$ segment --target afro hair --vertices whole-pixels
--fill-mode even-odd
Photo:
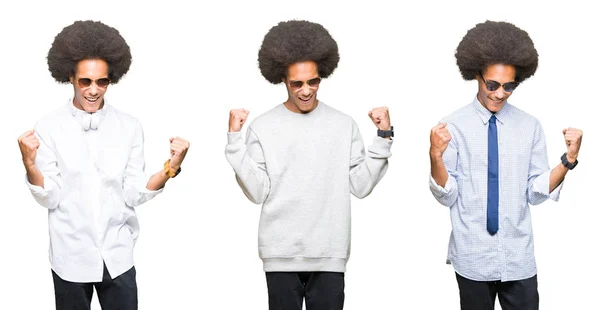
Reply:
[[[496,64],[511,65],[515,67],[516,71],[516,81],[521,82],[530,77],[535,73],[538,65],[538,54],[531,39],[527,33],[514,25],[506,22],[499,22],[487,21],[484,23],[480,23],[468,31],[458,46],[455,55],[460,72],[465,80],[474,80],[478,74],[486,69],[490,65]]]
[[[57,35],[48,53],[47,57],[49,69],[53,78],[58,82],[63,83],[68,83],[70,76],[74,74],[79,61],[87,59],[101,59],[107,62],[109,70],[109,76],[111,83],[116,83],[128,72],[132,59],[129,46],[117,30],[100,22],[88,21],[77,21],[66,27]]]
[[[270,82],[274,84],[278,84],[287,76],[287,67],[297,62],[308,61],[313,61],[317,63],[318,72],[320,77],[325,78],[331,75],[336,68],[340,59],[336,42],[329,33],[322,25],[307,21],[294,20],[290,21],[281,22],[276,26],[272,27],[265,36],[258,54],[258,61],[260,70],[263,76]]]

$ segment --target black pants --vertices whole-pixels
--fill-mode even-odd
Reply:
[[[502,282],[498,281],[475,281],[468,279],[456,274],[458,284],[460,292],[460,297],[461,309],[466,310],[494,310],[496,294],[498,295],[500,304],[503,310],[539,310],[539,297],[537,289],[537,275],[531,278],[515,281]]]
[[[269,310],[302,310],[303,299],[306,298],[306,310],[339,310],[343,309],[344,297],[344,273],[334,272],[267,272],[266,275],[269,298]]]
[[[136,272],[134,267],[112,280],[105,265],[102,282],[92,283],[76,283],[63,280],[53,271],[52,272],[54,283],[56,306],[56,310],[89,310],[93,294],[93,289],[95,286],[100,304],[103,310],[137,310],[137,297]]]

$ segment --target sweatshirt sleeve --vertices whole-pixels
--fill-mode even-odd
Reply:
[[[236,174],[236,179],[242,190],[249,200],[256,204],[260,204],[264,202],[269,195],[270,187],[270,180],[266,168],[266,164],[262,147],[260,142],[251,127],[247,129],[247,140],[245,145],[240,132],[228,132],[228,143],[225,149],[225,154],[228,161]]]
[[[388,159],[391,155],[391,146],[393,141],[379,137],[375,137],[372,144],[368,150],[368,154],[365,153],[362,137],[355,122],[353,120],[352,129],[352,138],[350,164],[350,190],[352,194],[358,198],[363,198],[369,195],[374,188],[386,173],[388,166]]]

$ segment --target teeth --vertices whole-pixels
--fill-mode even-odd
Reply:
[[[85,97],[85,99],[91,102],[95,102],[98,98],[99,97],[93,98]]]

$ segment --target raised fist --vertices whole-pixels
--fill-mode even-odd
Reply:
[[[180,168],[181,164],[185,157],[190,146],[190,143],[185,139],[178,137],[170,138],[170,150],[171,156],[170,165],[172,169],[176,171]]]
[[[19,137],[18,140],[19,147],[22,155],[22,159],[25,166],[31,166],[35,164],[35,160],[37,155],[37,150],[40,145],[40,143],[35,135],[34,130],[28,130]]]
[[[230,111],[229,124],[229,132],[239,132],[246,121],[249,113],[250,112],[244,109],[234,109]]]
[[[386,130],[391,130],[390,118],[388,108],[386,107],[379,107],[371,110],[368,114],[371,119],[373,122],[378,128],[378,129],[388,131]]]
[[[581,143],[583,132],[578,129],[569,127],[568,129],[563,129],[563,133],[565,141],[567,148],[567,158],[569,162],[574,162],[577,158]]]
[[[431,147],[430,148],[430,154],[436,157],[441,158],[448,145],[451,140],[451,135],[446,127],[447,123],[440,123],[431,129],[430,138]]]

